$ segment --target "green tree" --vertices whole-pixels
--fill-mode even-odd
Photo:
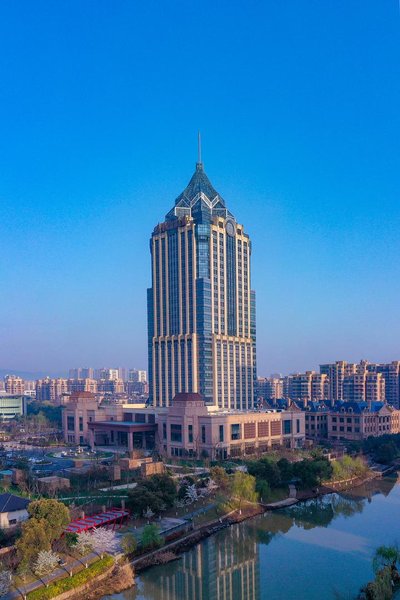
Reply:
[[[281,458],[277,463],[277,467],[279,468],[281,481],[283,482],[287,482],[291,480],[293,476],[293,470],[292,463],[291,463],[285,458]]]
[[[39,552],[45,550],[50,550],[51,546],[47,530],[47,522],[43,519],[30,519],[22,524],[22,534],[16,543],[16,548],[18,556],[23,566],[27,566],[33,563]]]
[[[53,499],[42,499],[30,503],[28,507],[28,512],[33,519],[42,520],[46,521],[46,530],[49,541],[51,542],[60,537],[66,527],[70,521],[70,516],[69,509],[63,503]]]
[[[264,502],[267,500],[270,493],[270,487],[267,481],[262,479],[257,479],[255,489],[259,496],[260,500]]]
[[[240,471],[236,471],[233,478],[232,487],[231,492],[233,497],[236,501],[239,511],[241,512],[242,503],[246,501],[252,503],[256,502],[258,498],[255,488],[256,481],[255,477],[246,473]]]
[[[156,548],[160,547],[163,543],[163,539],[160,534],[157,525],[153,524],[147,524],[143,529],[141,537],[141,544],[144,549]]]
[[[376,549],[373,559],[373,567],[375,574],[386,567],[391,567],[389,568],[394,569],[399,562],[400,564],[400,552],[398,546],[386,546],[382,545]]]
[[[383,444],[377,449],[376,454],[376,459],[379,463],[384,464],[389,464],[397,457],[399,452],[397,447],[393,441],[388,442]]]
[[[135,536],[131,533],[127,533],[122,537],[121,544],[122,549],[124,553],[128,555],[132,554],[136,551],[137,547],[137,542]]]
[[[280,470],[276,462],[267,457],[262,457],[261,459],[247,462],[248,473],[252,475],[258,479],[262,479],[266,480],[272,489],[281,486],[281,475]]]
[[[229,477],[224,468],[219,466],[215,466],[210,469],[210,476],[213,481],[222,489],[226,489],[228,487],[229,481]]]

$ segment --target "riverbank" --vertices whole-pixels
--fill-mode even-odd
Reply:
[[[121,600],[122,596],[127,600],[162,600],[167,590],[178,600],[216,597],[225,586],[227,577],[236,584],[231,589],[231,600],[241,600],[246,594],[259,600],[281,600],[286,597],[301,600],[334,600],[338,598],[356,598],[362,586],[373,579],[372,561],[374,550],[383,543],[390,544],[395,542],[396,531],[394,527],[400,508],[400,483],[391,477],[371,480],[353,491],[299,503],[293,510],[270,511],[232,527],[227,527],[185,552],[180,560],[145,570],[138,575],[135,587],[121,595],[110,596],[106,600]],[[319,574],[315,578],[316,567]]]
[[[156,565],[162,564],[179,559],[180,555],[210,536],[225,528],[252,518],[268,511],[288,507],[300,502],[333,493],[338,493],[358,487],[378,477],[376,473],[369,473],[366,478],[355,478],[341,482],[336,482],[330,485],[324,485],[316,489],[296,491],[296,498],[291,489],[287,498],[272,504],[262,503],[247,505],[241,511],[235,510],[205,524],[179,539],[169,543],[158,549],[134,559],[131,562],[136,574]]]

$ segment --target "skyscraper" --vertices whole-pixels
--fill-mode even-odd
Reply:
[[[167,213],[164,222],[156,226],[151,236],[152,286],[148,291],[148,339],[150,402],[157,406],[168,406],[177,392],[200,392],[208,405],[242,410],[252,408],[255,394],[256,370],[255,294],[251,289],[251,245],[249,237],[228,209],[223,199],[210,182],[204,170],[200,152],[195,172],[188,185],[175,201],[174,207]]]

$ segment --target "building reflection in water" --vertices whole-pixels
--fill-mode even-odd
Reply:
[[[396,483],[396,478],[386,478],[371,481],[366,484],[344,494],[332,494],[300,503],[288,509],[271,512],[226,529],[207,539],[183,555],[181,559],[162,566],[154,567],[137,580],[138,586],[118,597],[128,600],[224,600],[260,600],[260,568],[259,549],[260,545],[268,545],[276,535],[286,534],[292,527],[304,529],[327,528],[333,520],[341,516],[348,517],[362,512],[372,497],[378,494],[388,495]]]
[[[139,585],[140,595],[148,600],[259,600],[260,596],[259,587],[259,562],[256,536],[244,528],[235,526],[207,539],[202,543],[183,555],[182,559],[153,569],[151,580],[147,578]]]

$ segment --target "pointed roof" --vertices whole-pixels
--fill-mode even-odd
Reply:
[[[175,206],[190,206],[191,204],[198,194],[204,194],[210,201],[219,200],[221,207],[225,207],[225,204],[222,198],[210,182],[204,170],[203,163],[198,161],[196,164],[196,169],[186,188],[175,200]]]

